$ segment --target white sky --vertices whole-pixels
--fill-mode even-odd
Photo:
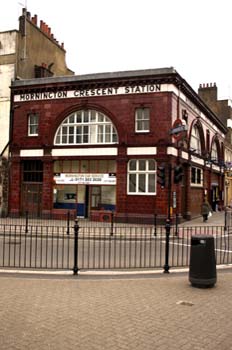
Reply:
[[[66,50],[66,61],[69,68],[79,74],[170,67],[174,67],[196,92],[200,83],[216,83],[218,87],[218,98],[232,98],[232,0],[65,0],[1,0],[0,23],[0,31],[18,29],[18,18],[21,14],[24,4],[31,15],[38,14],[38,25],[42,19],[50,28],[55,37],[59,42],[63,42]]]

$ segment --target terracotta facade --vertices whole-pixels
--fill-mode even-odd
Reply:
[[[222,164],[224,157],[224,140],[227,129],[180,75],[172,68],[150,70],[108,73],[78,76],[15,81],[12,86],[14,111],[12,132],[11,159],[10,212],[20,215],[28,209],[33,211],[38,215],[54,214],[70,209],[80,216],[89,217],[98,211],[113,212],[117,221],[134,221],[139,218],[150,221],[156,216],[160,220],[165,220],[169,206],[172,217],[177,215],[181,218],[189,219],[200,214],[200,205],[205,194],[213,206],[215,195],[219,204],[223,207],[224,175]],[[38,132],[33,136],[28,134],[28,119],[31,114],[38,115]],[[165,187],[159,185],[159,168],[162,164],[165,168]],[[181,165],[183,175],[178,183],[173,180],[176,165]],[[111,141],[89,141],[95,137],[89,133],[96,129],[103,140],[112,137]],[[82,125],[76,121],[81,117],[88,119],[88,123],[83,120]],[[99,123],[91,124],[90,118],[98,118]],[[37,181],[36,176],[41,170],[44,175]],[[36,170],[29,170],[31,161]],[[27,203],[35,203],[26,208],[25,198]],[[213,151],[216,158],[211,157]],[[82,142],[77,140],[82,136]],[[82,134],[78,135],[81,128]],[[32,176],[30,180],[28,173]]]

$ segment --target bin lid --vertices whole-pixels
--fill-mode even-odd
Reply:
[[[191,238],[193,240],[202,240],[200,239],[209,240],[214,240],[214,236],[212,235],[201,234],[197,235],[192,235]]]

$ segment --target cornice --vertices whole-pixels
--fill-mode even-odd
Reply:
[[[225,126],[186,81],[179,74],[173,67],[169,68],[165,68],[119,72],[114,72],[91,74],[72,76],[52,77],[35,79],[17,80],[13,81],[11,88],[13,93],[27,93],[47,91],[57,91],[65,89],[91,89],[101,87],[135,86],[137,85],[156,84],[173,84],[187,97],[220,129],[223,133],[227,133],[228,130]]]

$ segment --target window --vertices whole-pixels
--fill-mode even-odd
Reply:
[[[218,161],[218,153],[217,146],[216,142],[213,142],[212,146],[211,155],[211,160],[217,163]]]
[[[190,144],[191,149],[194,150],[196,154],[201,154],[201,144],[199,131],[197,127],[198,126],[194,126],[192,129]]]
[[[53,71],[52,73],[49,66],[48,68],[45,64],[43,64],[40,66],[35,65],[34,68],[35,78],[50,77],[54,75]],[[52,63],[50,66],[52,67]]]
[[[54,173],[107,173],[116,173],[116,161],[114,160],[87,160],[83,159],[81,160],[58,160],[54,161]]]
[[[155,194],[156,167],[156,162],[153,160],[147,160],[141,159],[139,160],[130,160],[128,164],[128,194]]]
[[[193,185],[202,186],[203,182],[203,173],[202,169],[196,167],[192,167],[191,170],[191,185]]]
[[[55,145],[92,144],[109,144],[118,142],[118,138],[116,130],[110,119],[103,114],[94,110],[82,110],[74,113],[67,117],[60,126],[57,131],[55,137]]]
[[[26,160],[24,161],[23,162],[23,182],[43,182],[43,165],[42,161],[38,160],[32,161],[34,160]]]
[[[37,136],[38,134],[38,130],[39,118],[38,114],[32,113],[34,114],[29,114],[28,119],[28,135],[31,136]]]
[[[146,132],[150,131],[150,109],[148,108],[137,108],[135,112],[135,131],[138,132]]]

